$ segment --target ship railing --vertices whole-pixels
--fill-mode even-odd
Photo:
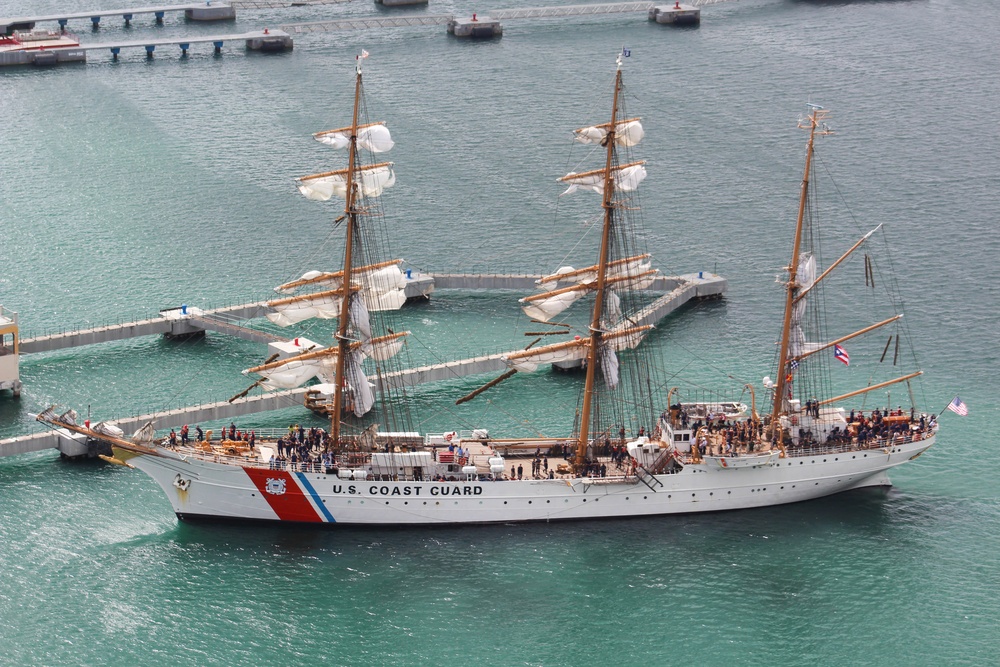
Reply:
[[[833,443],[813,444],[793,447],[789,452],[791,457],[844,453],[855,451],[865,451],[889,448],[898,445],[907,444],[926,439],[933,433],[917,431],[909,434],[897,434],[884,438],[876,438],[868,440],[858,441],[856,437],[849,441]]]

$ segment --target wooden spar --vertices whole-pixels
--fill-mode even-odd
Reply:
[[[788,268],[789,276],[786,292],[786,299],[778,364],[777,380],[775,384],[771,423],[773,428],[777,427],[779,417],[785,412],[787,367],[790,360],[788,355],[790,343],[791,320],[797,285],[796,281],[809,183],[809,178],[814,147],[814,140],[819,121],[825,114],[825,110],[814,108],[809,117],[809,138],[804,173],[800,190],[800,199],[791,262]],[[778,439],[783,453],[784,453],[783,443]]]
[[[893,339],[893,335],[890,335],[887,341],[880,359],[879,363],[883,363],[889,347]]]
[[[618,165],[613,167],[609,165],[606,169],[597,169],[579,173],[568,174],[557,179],[557,182],[569,181],[573,179],[595,175],[605,174],[606,178],[614,171],[620,171],[626,168],[645,164],[646,160],[642,160],[622,165]],[[612,201],[609,197],[608,205],[612,205]],[[609,131],[609,136],[613,135],[613,131]]]
[[[922,375],[922,371],[918,371],[899,378],[887,381],[851,392],[839,396],[824,400],[818,402],[819,405],[824,405],[849,398],[861,394],[912,379],[913,378]]]
[[[819,352],[856,337],[901,319],[904,315],[900,314],[893,317],[869,326],[850,334],[824,344],[817,348],[803,353],[794,359],[800,360]]]
[[[607,123],[604,123],[592,126],[584,127],[574,130],[575,134],[591,128],[597,128],[601,129],[606,128],[611,126],[611,122]],[[616,125],[623,125],[630,122],[642,120],[640,117],[636,117],[618,121]]]
[[[240,392],[229,399],[228,400],[229,403],[233,403],[236,400],[244,397],[252,390],[257,387],[266,382],[267,378],[260,378],[252,384],[246,389]]]
[[[555,331],[535,332],[524,332],[524,336],[540,336],[561,335],[565,335],[570,332],[563,330],[553,330]]]
[[[244,371],[244,374],[265,372],[288,364],[294,362],[299,362],[331,356],[339,353],[339,346],[326,348],[314,351],[308,351],[280,360],[264,364]],[[389,341],[398,339],[409,334],[408,330],[407,332],[396,333],[372,338],[370,343],[372,346]],[[360,341],[349,341],[351,350],[358,349],[362,345]]]
[[[324,291],[280,299],[273,300],[266,302],[266,306],[276,307],[299,302],[331,297],[342,297],[344,292],[342,287],[337,289]],[[361,288],[356,285],[351,285],[351,291],[356,292]]]
[[[597,265],[574,270],[563,273],[547,275],[535,281],[537,285],[555,281],[564,280],[571,277],[591,272],[596,272]],[[646,253],[609,262],[609,267],[613,267],[635,261],[639,261],[650,258],[652,254]]]
[[[574,459],[574,466],[578,474],[582,474],[585,467],[595,382],[598,352],[602,337],[602,332],[600,327],[605,293],[607,267],[610,248],[614,206],[613,202],[614,192],[613,166],[615,155],[615,139],[619,92],[621,87],[621,59],[619,58],[616,72],[612,110],[606,138],[606,163],[603,173],[604,179],[602,201],[604,212],[604,219],[597,273],[597,291],[590,328],[590,346],[588,352],[585,386],[576,455]],[[601,173],[599,169],[591,173]]]
[[[343,127],[343,128],[321,131],[313,133],[312,137],[320,137],[331,134],[352,130],[352,127]],[[380,125],[385,125],[385,121],[381,121],[358,125],[356,129],[359,130]]]
[[[503,357],[508,360],[516,360],[529,358],[540,353],[549,353],[587,345],[590,343],[590,339],[585,339],[582,338],[556,343],[522,351],[512,353]],[[653,328],[653,325],[643,325],[618,331],[608,332],[603,332],[603,340],[610,341],[627,337]]]
[[[320,275],[313,278],[305,279],[300,279],[279,285],[275,291],[280,291],[292,289],[305,285],[326,282],[341,279],[343,275],[343,271],[337,271],[333,272],[325,272]],[[397,259],[364,266],[358,267],[357,272],[373,272],[394,265],[401,264],[403,260]]]
[[[510,369],[501,375],[475,390],[457,400],[455,405],[459,405],[473,399],[490,388],[511,377],[518,372],[516,369]]]
[[[314,180],[321,178],[339,175],[347,175],[352,174],[358,171],[367,171],[383,167],[390,167],[395,163],[389,162],[383,162],[375,164],[359,166],[353,169],[351,167],[299,177],[295,180],[302,181]]]
[[[350,129],[348,164],[346,181],[347,185],[345,200],[345,214],[348,218],[345,245],[343,271],[344,284],[351,285],[352,279],[353,235],[357,222],[357,211],[355,207],[357,188],[354,177],[356,168],[358,119],[362,77],[361,63],[358,59],[356,69],[356,82],[352,121]],[[341,416],[343,405],[343,386],[345,378],[345,365],[349,342],[347,337],[349,320],[349,306],[350,292],[345,290],[341,310],[342,315],[339,319],[337,338],[338,351],[334,387],[334,402],[330,428],[331,438],[335,451],[339,451]]]
[[[794,299],[793,303],[796,303],[806,296],[812,289],[867,240],[873,233],[883,226],[881,224],[865,235],[848,250],[838,259],[833,263],[819,276],[813,282],[813,284],[799,292]],[[868,267],[866,263],[866,285],[867,283],[867,269]]]
[[[576,285],[569,286],[546,292],[536,294],[520,299],[519,302],[532,302],[575,291],[591,291],[597,288],[595,282],[589,282]],[[636,275],[629,275],[606,279],[607,286],[624,282],[636,280],[658,274],[658,270],[653,269]]]
[[[108,443],[134,453],[145,454],[156,456],[160,456],[159,452],[155,449],[136,444],[130,441],[96,432],[89,428],[80,427],[74,424],[63,422],[53,418],[46,418],[43,411],[36,419],[39,421],[80,434],[86,435],[90,438]]]

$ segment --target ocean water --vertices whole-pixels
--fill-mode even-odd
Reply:
[[[343,123],[349,112],[354,54],[364,47],[369,110],[393,129],[397,185],[383,197],[396,249],[412,266],[430,271],[543,271],[586,262],[596,241],[587,231],[595,203],[584,196],[560,199],[554,179],[576,167],[568,131],[605,118],[615,53],[626,44],[630,111],[642,116],[648,134],[639,151],[648,161],[642,199],[649,246],[664,273],[716,271],[730,280],[725,300],[691,305],[660,324],[653,340],[681,380],[736,386],[768,375],[781,305],[774,277],[786,263],[806,139],[794,126],[809,101],[829,107],[837,134],[821,140],[821,170],[837,183],[822,193],[845,204],[835,226],[843,245],[883,222],[923,377],[917,396],[922,408],[937,413],[958,393],[971,409],[967,418],[945,413],[937,447],[892,474],[894,488],[746,512],[627,521],[431,530],[304,530],[179,524],[161,492],[142,473],[94,462],[64,462],[52,451],[0,460],[0,663],[32,665],[234,664],[455,665],[752,664],[986,665],[1000,663],[1000,471],[991,424],[997,420],[1000,178],[996,73],[1000,68],[1000,10],[989,0],[832,1],[744,0],[705,8],[699,29],[673,29],[647,23],[642,15],[507,23],[501,40],[475,44],[447,38],[443,26],[297,36],[292,53],[268,55],[195,47],[186,61],[161,46],[152,62],[133,50],[116,62],[97,52],[86,65],[0,71],[0,303],[19,312],[26,335],[141,317],[181,303],[209,307],[264,298],[275,284],[333,260],[332,209],[297,196],[291,178],[329,168],[338,158],[308,136]],[[223,399],[247,386],[239,371],[264,356],[258,345],[213,335],[183,344],[154,337],[24,357],[21,401],[0,396],[0,438],[34,431],[31,414],[54,402],[103,419]],[[455,406],[477,377],[424,387],[412,399],[422,431],[486,426],[495,432],[564,433],[576,404],[576,377],[539,372],[511,379],[482,400]],[[444,293],[403,312],[414,363],[451,359],[525,344],[515,294]],[[86,41],[235,32],[301,21],[387,12],[361,0],[349,4],[242,12],[235,25],[136,22],[128,30],[109,18],[95,34],[83,20],[69,26]],[[8,0],[1,13],[15,15],[93,9],[93,1]],[[240,421],[254,427],[312,419],[297,407]],[[426,13],[489,13],[467,1],[432,2]],[[321,340],[330,330],[321,325],[297,332]],[[832,307],[853,310],[851,291]],[[861,273],[843,285],[862,291]]]

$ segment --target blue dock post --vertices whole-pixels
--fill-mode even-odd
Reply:
[[[146,45],[145,47],[147,58],[148,59],[152,59],[153,57],[153,53],[155,49],[155,45]]]
[[[98,30],[101,18],[100,16],[93,16],[91,17],[92,25],[92,29],[94,30]]]
[[[66,29],[66,26],[68,22],[68,19],[58,19],[58,22],[60,27],[60,31],[64,33],[65,33]]]
[[[187,56],[187,52],[191,44],[187,43],[180,43],[179,46],[181,48],[182,52],[182,57],[186,57]]]
[[[113,61],[117,62],[119,53],[120,53],[120,47],[111,47],[111,52],[113,57]]]
[[[129,13],[123,15],[124,22],[126,27],[129,27],[132,19],[133,18],[133,14]]]
[[[223,41],[216,41],[212,43],[214,44],[214,51],[216,55],[221,54],[221,50],[223,45]]]
[[[163,24],[163,21],[165,13],[164,11],[158,11],[154,13],[156,24],[161,25]]]

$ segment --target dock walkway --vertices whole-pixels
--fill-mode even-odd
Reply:
[[[20,342],[21,352],[38,352],[152,334],[186,335],[208,330],[259,342],[270,342],[279,338],[271,334],[241,326],[235,323],[261,317],[269,311],[264,301],[203,311],[192,310],[190,315],[183,316],[180,309],[164,310],[159,318],[25,339]],[[250,414],[301,406],[308,386],[226,401],[173,409],[161,412],[111,420],[127,433],[131,433],[153,420],[159,429],[177,428],[184,424],[219,422]],[[725,278],[709,273],[699,273],[657,278],[650,290],[668,291],[636,315],[640,324],[653,324],[692,299],[721,297],[728,287]],[[505,370],[502,358],[505,352],[408,369],[387,375],[384,380],[394,386],[410,387],[428,383]],[[514,290],[527,292],[537,287],[534,281],[542,276],[529,274],[507,275],[439,274],[434,276],[435,288],[467,290]],[[55,448],[72,457],[87,454],[87,446],[49,431],[0,440],[0,457],[15,455]],[[378,377],[371,377],[376,393],[380,388]]]

